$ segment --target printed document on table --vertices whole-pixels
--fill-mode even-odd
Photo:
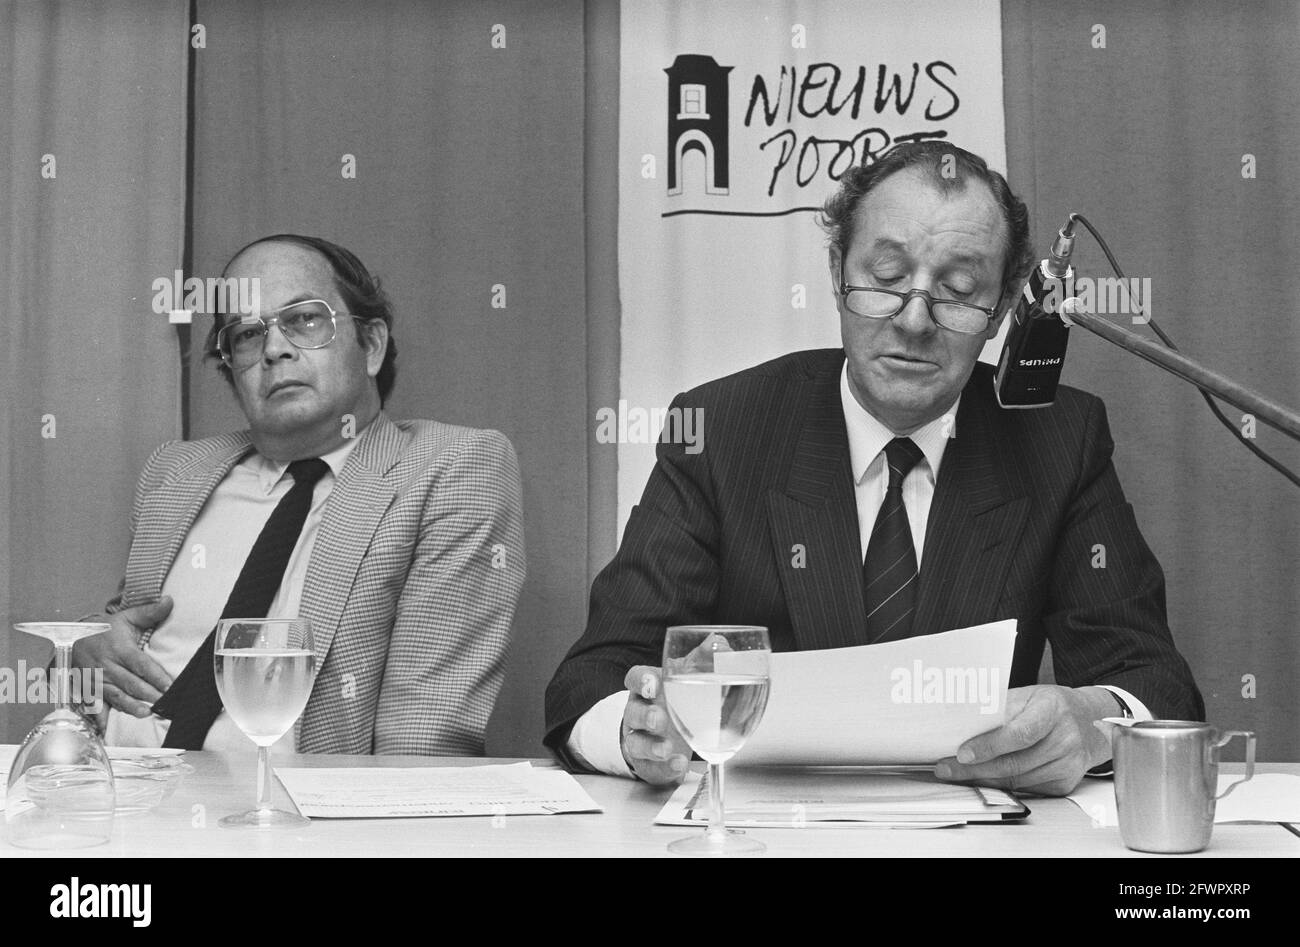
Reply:
[[[965,740],[1002,725],[1016,633],[1016,620],[1006,620],[962,629],[879,644],[849,648],[776,653],[771,656],[771,691],[764,717],[734,759],[744,765],[767,764],[806,765],[929,764],[953,755]],[[744,670],[745,652],[736,652],[737,671]],[[715,655],[716,668],[724,670],[723,655]]]
[[[523,815],[602,811],[572,776],[560,769],[533,768],[529,762],[462,767],[276,768],[276,773],[302,815],[312,818],[382,818]]]
[[[778,827],[815,827],[819,826],[919,828],[945,827],[975,822],[1000,822],[1024,819],[1030,812],[1021,802],[1002,790],[943,783],[929,773],[911,772],[912,766],[889,772],[879,767],[729,767],[726,776],[726,823],[733,826]],[[691,773],[656,817],[657,824],[700,825],[709,820],[708,776]]]

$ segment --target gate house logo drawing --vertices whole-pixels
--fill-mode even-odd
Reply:
[[[711,195],[729,195],[729,74],[734,67],[719,65],[710,55],[682,54],[676,57],[672,66],[664,70],[668,75],[667,143],[668,171],[668,194],[675,197],[684,193],[685,152],[693,150],[703,153],[705,167],[704,193]]]

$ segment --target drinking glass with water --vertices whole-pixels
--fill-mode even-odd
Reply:
[[[316,664],[310,620],[302,618],[285,619],[222,619],[217,625],[214,647],[214,667],[217,687],[226,711],[243,732],[258,746],[258,795],[255,809],[219,820],[222,827],[304,827],[311,822],[297,813],[273,808],[271,800],[273,780],[269,748],[292,728],[304,709],[313,688]]]
[[[690,747],[710,765],[707,776],[710,802],[709,826],[706,833],[671,842],[668,850],[681,854],[712,855],[753,854],[766,850],[762,843],[725,827],[723,766],[741,747],[760,722],[767,703],[770,680],[770,646],[767,629],[759,626],[698,625],[669,627],[664,646],[662,675],[665,701],[670,718]]]

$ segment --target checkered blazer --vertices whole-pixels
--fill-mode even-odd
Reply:
[[[520,478],[514,449],[502,434],[422,420],[393,422],[382,412],[358,440],[325,504],[302,595],[300,614],[312,621],[319,674],[295,735],[300,753],[482,755],[486,724],[503,680],[511,621],[525,575]],[[137,485],[131,519],[131,546],[124,579],[107,612],[155,601],[199,511],[229,470],[252,449],[247,430],[200,440],[166,442],[150,456]]]

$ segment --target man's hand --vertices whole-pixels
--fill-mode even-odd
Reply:
[[[141,632],[155,627],[169,615],[173,606],[172,598],[163,595],[157,602],[124,609],[105,619],[112,625],[111,630],[99,635],[81,639],[74,644],[72,652],[72,665],[88,670],[102,668],[104,676],[104,697],[110,707],[140,718],[150,716],[152,705],[172,683],[172,679],[159,663],[139,648],[138,642]],[[107,717],[105,709],[101,715],[101,722]]]
[[[1117,709],[1113,694],[1099,687],[1070,688],[1053,685],[1035,685],[1007,691],[1007,720],[1002,726],[964,742],[955,757],[940,761],[935,773],[942,779],[1056,796],[1069,794],[1078,784],[1088,769],[1111,758],[1108,740],[1093,725],[1093,721],[1116,715]]]
[[[625,682],[629,695],[621,727],[621,747],[625,760],[639,778],[653,785],[664,785],[680,782],[686,771],[692,752],[671,721],[662,694],[661,668],[637,665],[628,671]]]

